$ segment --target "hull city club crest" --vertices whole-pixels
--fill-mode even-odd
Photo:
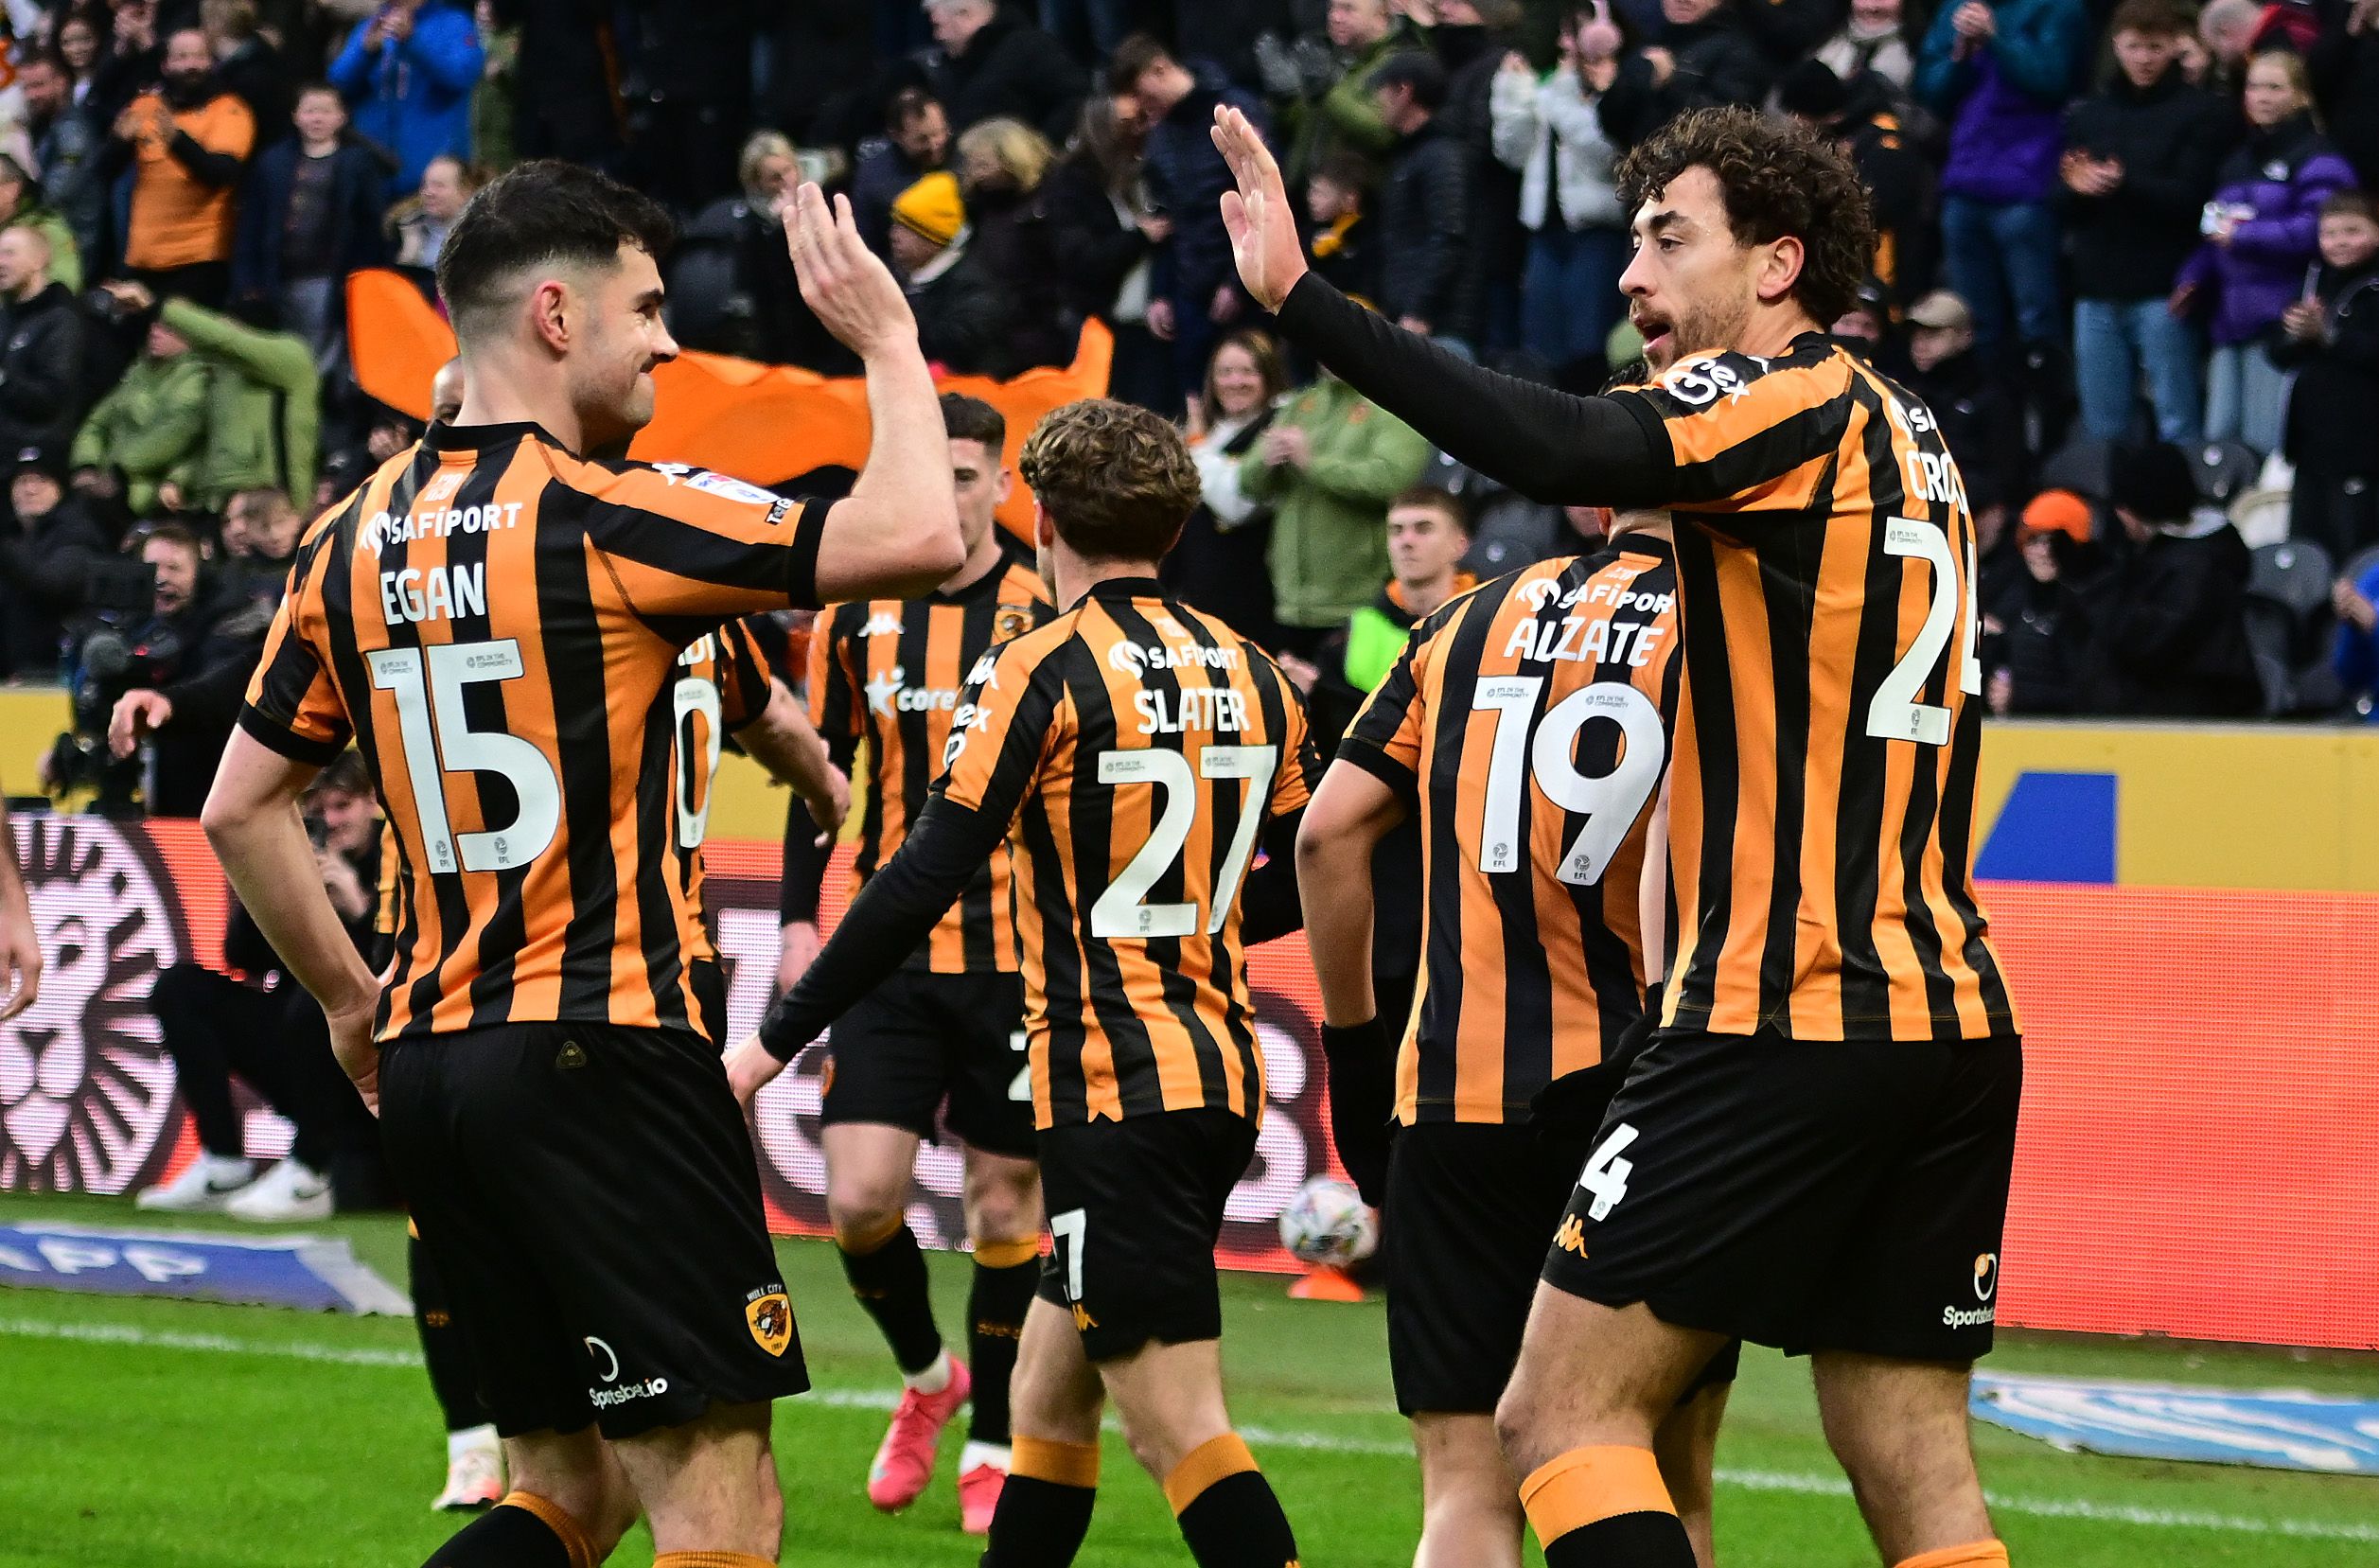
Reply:
[[[756,1343],[772,1356],[782,1357],[789,1348],[792,1336],[792,1318],[789,1298],[780,1283],[753,1293],[749,1296],[745,1310],[749,1327]]]

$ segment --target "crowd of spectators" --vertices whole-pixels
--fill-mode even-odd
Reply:
[[[428,272],[469,193],[509,162],[550,154],[600,166],[672,206],[683,237],[667,261],[672,326],[686,345],[840,375],[856,369],[802,306],[779,229],[783,203],[803,178],[841,189],[913,298],[928,355],[950,372],[1005,376],[1070,361],[1093,318],[1114,338],[1113,392],[1184,420],[1207,492],[1171,570],[1184,592],[1275,645],[1319,684],[1394,580],[1389,510],[1420,488],[1451,499],[1471,571],[1489,575],[1595,537],[1597,513],[1542,506],[1446,461],[1399,421],[1273,345],[1236,277],[1217,203],[1230,177],[1207,132],[1217,105],[1238,107],[1271,139],[1308,222],[1313,267],[1403,326],[1510,374],[1591,392],[1637,358],[1618,283],[1630,249],[1613,163],[1679,112],[1735,103],[1798,119],[1842,145],[1873,189],[1879,236],[1869,287],[1834,334],[1930,403],[1960,465],[1980,527],[1987,701],[1999,713],[2204,716],[2369,713],[2379,663],[2379,0],[9,0],[0,8],[0,459],[11,475],[0,549],[0,678],[68,683],[79,716],[50,769],[62,785],[116,770],[114,795],[187,810],[222,709],[185,683],[252,658],[298,524],[417,433],[357,390],[346,356],[344,279],[366,265]],[[126,688],[182,691],[189,738],[118,763],[104,745],[104,709]]]

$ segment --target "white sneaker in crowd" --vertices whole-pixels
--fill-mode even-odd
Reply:
[[[253,1223],[274,1223],[327,1219],[333,1213],[333,1198],[329,1179],[291,1158],[286,1158],[224,1205],[224,1211],[233,1218]]]
[[[135,1196],[135,1207],[144,1210],[178,1212],[218,1211],[225,1209],[230,1199],[256,1181],[255,1164],[244,1157],[216,1155],[203,1152],[174,1180],[147,1188]]]
[[[444,1489],[432,1503],[433,1510],[465,1510],[488,1506],[500,1502],[507,1491],[502,1446],[493,1425],[484,1425],[449,1434],[449,1467]]]

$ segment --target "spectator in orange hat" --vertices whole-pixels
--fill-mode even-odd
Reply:
[[[2090,572],[2093,520],[2088,502],[2071,490],[2051,489],[2037,495],[2025,507],[2016,533],[2022,569],[1988,588],[1984,601],[1984,653],[1989,671],[1985,696],[1995,714],[2055,714],[2072,712],[2086,614],[2075,585]]]

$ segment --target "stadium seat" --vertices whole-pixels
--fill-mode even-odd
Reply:
[[[2103,502],[2108,493],[2113,451],[2110,443],[2086,435],[2078,435],[2063,445],[2044,462],[2039,478],[2040,488],[2067,488],[2096,502]]]
[[[2205,443],[2194,454],[2194,472],[2201,498],[2211,504],[2226,508],[2256,483],[2264,465],[2252,450],[2236,440]]]
[[[2326,629],[2334,571],[2327,551],[2312,541],[2282,541],[2260,546],[2252,551],[2245,615],[2247,638],[2267,715],[2314,714],[2334,711],[2343,699],[2328,659]]]

